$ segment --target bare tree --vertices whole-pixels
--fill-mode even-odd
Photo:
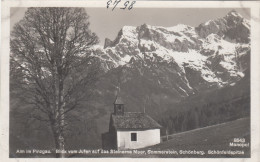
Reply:
[[[31,114],[33,118],[45,123],[51,128],[55,143],[56,149],[64,150],[65,144],[65,136],[66,126],[68,125],[67,114],[77,108],[80,101],[85,100],[91,96],[91,89],[96,81],[100,67],[97,61],[91,52],[90,47],[98,42],[97,36],[89,30],[89,17],[83,8],[55,8],[28,8],[23,19],[15,25],[11,35],[11,40],[10,45],[11,49],[10,68],[10,77],[11,91],[20,89],[21,95],[26,102],[34,108]],[[58,157],[63,156],[63,154],[57,154]]]

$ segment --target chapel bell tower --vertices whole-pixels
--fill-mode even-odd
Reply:
[[[119,96],[117,96],[115,101],[114,104],[114,114],[117,115],[124,115],[124,104],[122,98]]]

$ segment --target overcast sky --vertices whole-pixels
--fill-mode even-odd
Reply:
[[[201,23],[205,22],[209,20],[220,18],[226,15],[230,11],[234,8],[220,9],[207,9],[189,8],[185,9],[173,8],[166,8],[162,9],[158,8],[144,8],[146,9],[139,8],[135,8],[131,10],[121,10],[117,8],[112,12],[111,9],[101,8],[86,8],[86,11],[90,17],[90,29],[97,34],[100,39],[100,45],[104,45],[104,39],[107,38],[113,40],[116,38],[117,34],[122,27],[126,25],[135,26],[139,26],[145,23],[151,25],[156,26],[160,26],[169,27],[174,26],[178,24],[184,24],[192,26],[197,26]],[[11,20],[10,24],[11,30],[15,23],[22,19],[27,8],[11,8]],[[241,9],[234,9],[239,13],[245,18],[249,19],[249,10]]]

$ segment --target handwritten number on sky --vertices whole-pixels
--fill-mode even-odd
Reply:
[[[125,1],[123,5],[125,7],[119,8],[125,10],[126,9],[130,10],[134,7],[132,6],[137,2],[135,1]],[[122,0],[118,0],[112,1],[114,0],[108,0],[107,3],[107,10],[110,6],[111,5],[113,7],[112,10],[113,11],[121,1]]]

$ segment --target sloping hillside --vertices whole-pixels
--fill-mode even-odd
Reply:
[[[172,155],[166,156],[169,157],[226,157],[250,157],[250,146],[242,148],[240,147],[230,147],[229,144],[234,141],[234,138],[244,138],[246,143],[250,143],[250,118],[242,118],[237,120],[225,123],[189,131],[176,134],[169,136],[169,140],[148,148],[146,149],[155,150],[175,150],[179,153],[179,150],[189,150],[204,151],[206,155],[200,156],[202,155],[188,155],[190,154],[182,155],[176,155],[172,156]],[[225,150],[240,151],[244,151],[244,155],[209,155],[207,150],[218,150],[220,151]],[[165,157],[165,155],[156,155],[156,157]]]

